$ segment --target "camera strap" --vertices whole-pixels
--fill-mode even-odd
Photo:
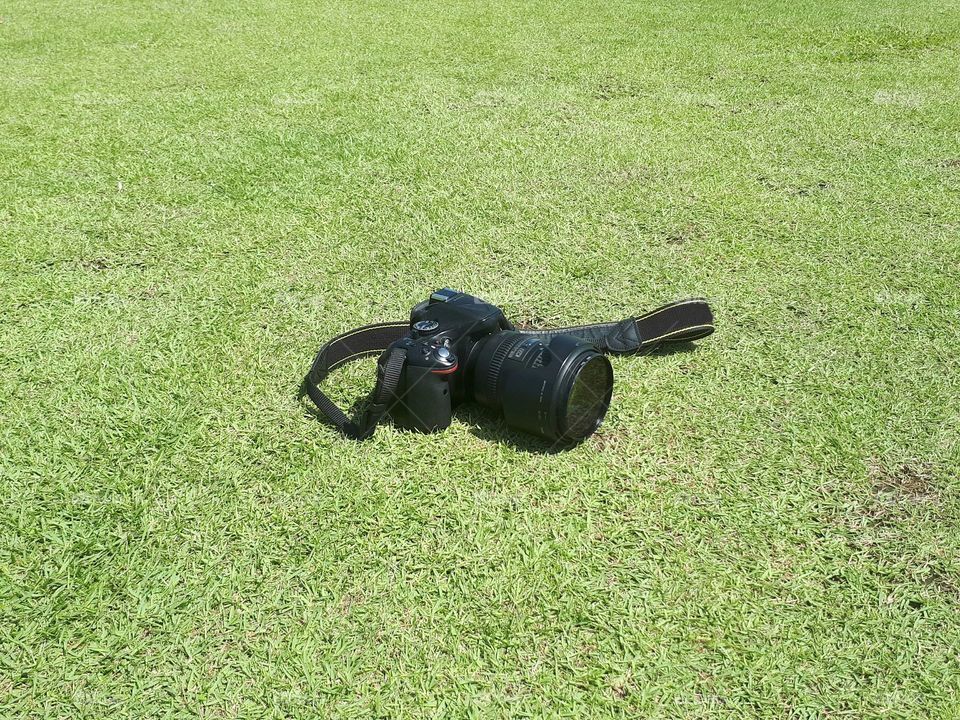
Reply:
[[[385,413],[398,386],[406,355],[403,349],[396,348],[382,367],[378,365],[378,373],[376,385],[370,396],[370,403],[362,415],[353,422],[318,386],[331,372],[345,364],[362,358],[380,354],[394,342],[406,336],[410,330],[409,321],[396,321],[369,325],[353,329],[332,339],[321,347],[301,387],[301,393],[306,392],[324,416],[344,434],[354,439],[361,440],[370,437]]]
[[[569,334],[594,344],[598,351],[607,354],[627,354],[651,352],[665,343],[688,342],[708,336],[714,331],[714,319],[708,303],[704,299],[694,298],[666,304],[641,316],[626,319],[622,321],[546,329],[532,328],[517,329],[522,333],[547,338],[561,334]]]
[[[322,346],[301,386],[301,396],[306,393],[325,417],[346,436],[359,440],[369,438],[386,412],[398,386],[406,356],[404,349],[395,348],[385,363],[378,366],[377,382],[365,411],[354,421],[317,387],[330,373],[345,364],[362,358],[380,354],[394,342],[406,336],[410,330],[409,321],[397,321],[362,326],[337,336]],[[687,342],[705,337],[714,331],[713,314],[704,299],[688,299],[664,305],[644,315],[615,322],[599,323],[546,329],[526,327],[516,329],[521,333],[546,338],[561,334],[572,335],[593,344],[600,353],[615,354],[649,353],[666,343]]]

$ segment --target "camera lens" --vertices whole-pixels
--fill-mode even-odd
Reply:
[[[573,442],[586,438],[597,429],[609,405],[612,393],[613,373],[609,361],[590,344],[568,335],[556,335],[549,338],[542,338],[511,331],[503,331],[487,339],[472,353],[468,378],[474,399],[482,405],[502,412],[508,425],[549,439]]]

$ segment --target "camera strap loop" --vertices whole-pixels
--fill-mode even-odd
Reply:
[[[328,420],[347,436],[359,440],[367,439],[374,433],[376,426],[386,413],[397,389],[406,358],[406,350],[395,348],[385,363],[378,367],[377,385],[370,397],[371,402],[358,421],[354,421],[319,389],[318,385],[334,370],[351,361],[380,354],[396,341],[408,335],[411,329],[408,320],[368,325],[351,330],[332,339],[320,349],[301,387],[301,397],[305,392]],[[691,341],[707,336],[714,331],[713,315],[706,300],[695,298],[667,304],[643,315],[616,322],[599,323],[551,329],[525,328],[518,332],[545,338],[561,334],[572,335],[594,344],[598,351],[611,354],[648,353],[665,343]]]
[[[301,398],[304,391],[328,420],[349,437],[360,440],[370,437],[384,414],[397,387],[405,357],[405,351],[395,351],[391,356],[382,373],[378,372],[377,385],[372,395],[372,402],[363,415],[355,422],[319,389],[318,385],[334,370],[349,362],[381,353],[395,341],[405,336],[409,331],[409,324],[406,320],[368,325],[351,330],[332,339],[320,349],[301,387]]]
[[[374,432],[377,425],[386,413],[398,387],[401,375],[406,358],[406,351],[402,348],[393,348],[387,361],[383,366],[378,366],[378,374],[376,386],[372,394],[372,401],[367,409],[359,426],[356,439],[361,440],[369,438]]]

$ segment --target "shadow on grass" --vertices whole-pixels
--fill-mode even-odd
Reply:
[[[520,451],[538,454],[559,454],[575,448],[583,442],[564,443],[545,439],[520,431],[514,430],[507,426],[500,414],[472,402],[455,407],[453,417],[468,425],[471,434],[486,441],[511,446]],[[307,393],[307,378],[304,377],[295,396],[304,408],[305,413],[311,417],[328,425],[332,425],[324,414],[310,402]],[[665,345],[649,353],[645,353],[643,357],[660,357],[696,352],[697,346],[692,342],[680,342]],[[346,415],[352,419],[360,417],[369,404],[369,397],[363,397],[353,403]],[[384,422],[390,421],[388,415]]]

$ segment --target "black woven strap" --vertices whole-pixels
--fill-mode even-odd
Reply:
[[[594,344],[600,352],[614,354],[624,354],[650,352],[665,343],[676,342],[686,342],[706,337],[714,331],[714,319],[708,303],[704,299],[694,298],[671,303],[660,307],[644,315],[616,322],[600,323],[549,329],[525,328],[519,332],[546,338],[560,334],[570,334]]]
[[[338,336],[326,343],[319,351],[301,388],[313,401],[321,412],[345,435],[360,440],[370,437],[387,410],[398,386],[405,360],[405,351],[395,348],[385,364],[378,366],[377,382],[366,410],[357,420],[352,420],[317,387],[332,371],[348,362],[381,353],[395,341],[407,335],[410,326],[406,320],[363,326]],[[614,354],[649,352],[665,343],[691,341],[707,336],[714,331],[713,315],[706,301],[701,299],[689,299],[668,304],[641,316],[620,321],[549,329],[525,328],[519,332],[546,338],[560,334],[570,334],[592,343],[602,352]]]
[[[365,439],[370,436],[387,409],[397,387],[405,358],[405,351],[398,349],[393,352],[387,362],[378,372],[377,384],[370,398],[371,402],[361,417],[354,421],[319,389],[318,385],[334,370],[346,363],[365,357],[381,354],[388,346],[408,333],[410,324],[406,321],[374,324],[354,329],[332,339],[320,349],[301,388],[313,401],[321,412],[344,434],[355,439]]]

